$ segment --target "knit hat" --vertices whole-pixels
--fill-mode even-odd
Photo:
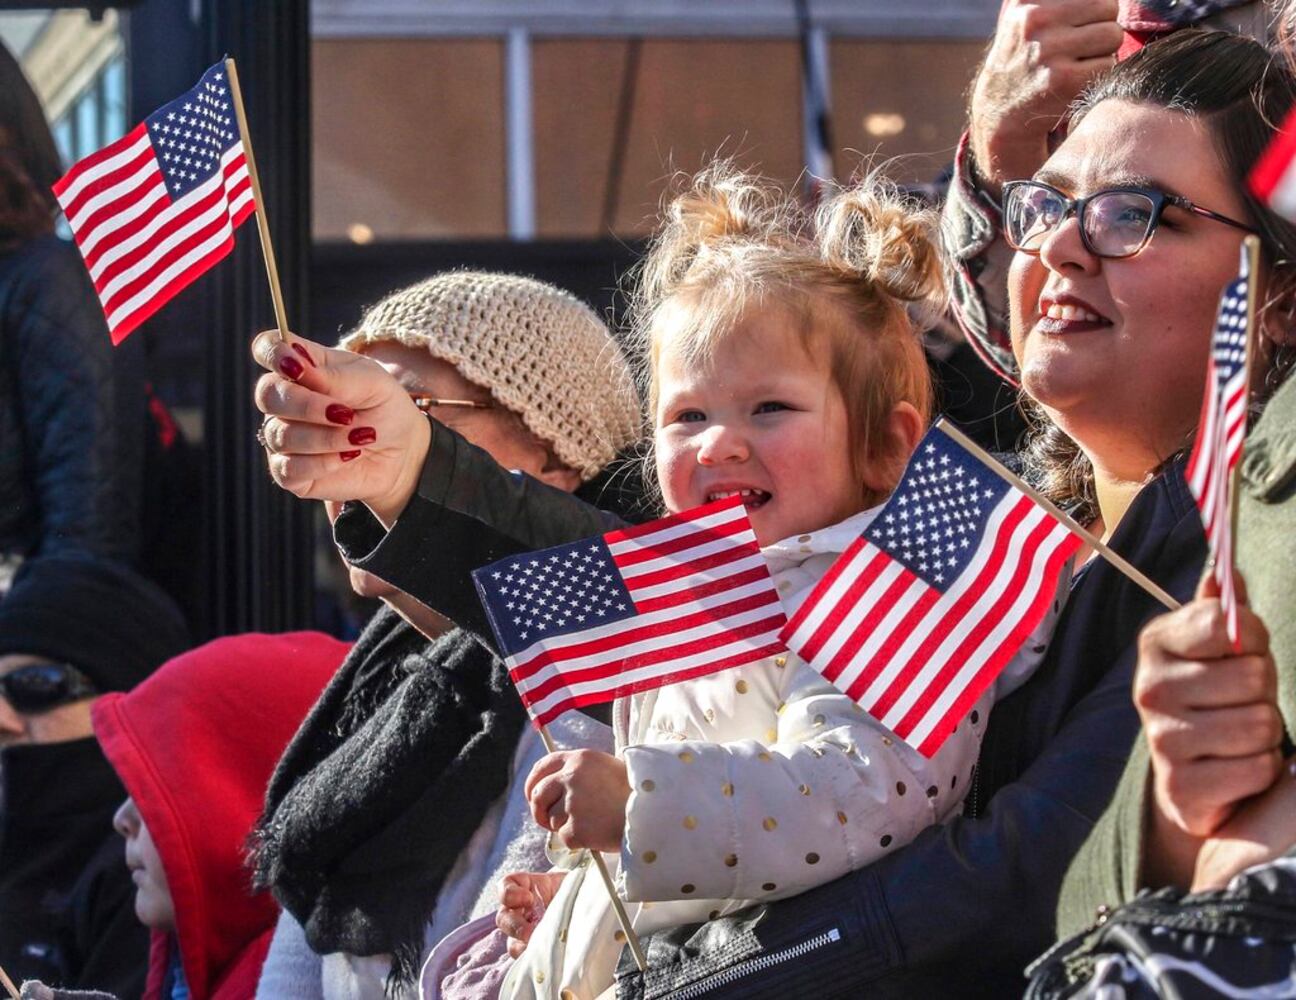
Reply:
[[[34,558],[23,564],[8,594],[0,602],[0,655],[23,653],[72,664],[84,673],[100,692],[131,689],[166,660],[190,648],[188,629],[178,608],[166,593],[125,566],[105,560],[59,556]]]
[[[388,296],[366,312],[358,328],[340,341],[340,348],[357,351],[386,341],[428,350],[433,356],[454,366],[464,377],[485,388],[505,407],[519,415],[531,432],[552,446],[558,458],[588,480],[642,434],[641,411],[629,370],[613,338],[593,310],[568,293],[544,282],[515,275],[455,270],[440,274]]]

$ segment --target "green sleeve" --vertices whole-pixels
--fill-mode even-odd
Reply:
[[[1073,860],[1064,879],[1058,903],[1057,926],[1059,938],[1065,938],[1094,924],[1100,907],[1112,907],[1132,899],[1138,891],[1146,790],[1149,772],[1148,746],[1140,733],[1112,801]]]

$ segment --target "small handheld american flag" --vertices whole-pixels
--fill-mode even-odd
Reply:
[[[892,497],[865,531],[838,559],[781,632],[788,646],[869,713],[926,756],[933,755],[1042,619],[1054,597],[1062,567],[1081,545],[1079,538],[1036,501],[1003,478],[938,424],[925,435]]]
[[[122,138],[75,164],[53,189],[87,265],[105,313],[113,342],[118,343],[233,248],[233,230],[255,211],[255,200],[224,63],[210,67],[192,89],[160,108]]]
[[[1186,470],[1188,485],[1199,506],[1213,561],[1213,575],[1218,585],[1230,640],[1238,647],[1238,601],[1233,578],[1233,526],[1231,517],[1233,474],[1241,459],[1246,432],[1249,395],[1247,355],[1251,274],[1248,245],[1243,245],[1238,277],[1225,288],[1220,301],[1207,368],[1207,378],[1197,436]]]
[[[777,633],[787,620],[740,497],[733,497],[653,522],[495,562],[472,574],[520,695],[537,725],[543,726],[568,709],[596,703],[747,663],[784,650]]]

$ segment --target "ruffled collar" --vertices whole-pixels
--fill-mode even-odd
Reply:
[[[763,548],[762,552],[774,570],[802,562],[811,556],[821,554],[838,554],[844,551],[874,520],[885,504],[880,504],[855,514],[837,523],[818,530],[788,537]]]

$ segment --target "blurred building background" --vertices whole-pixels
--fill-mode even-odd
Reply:
[[[999,0],[306,0],[139,0],[125,3],[34,5],[0,2],[0,37],[18,55],[42,99],[67,164],[117,137],[227,51],[238,59],[294,325],[320,340],[333,340],[383,293],[447,266],[482,266],[527,272],[569,288],[599,308],[615,312],[617,282],[632,261],[674,171],[692,171],[718,152],[794,185],[818,151],[817,109],[828,109],[831,170],[840,180],[873,162],[907,185],[937,184],[953,156],[972,74],[992,31]],[[322,612],[300,592],[331,563],[312,519],[267,489],[251,438],[250,365],[244,360],[247,335],[270,322],[252,226],[247,226],[233,264],[223,264],[145,326],[153,383],[202,454],[210,531],[195,559],[201,632],[300,626]]]

